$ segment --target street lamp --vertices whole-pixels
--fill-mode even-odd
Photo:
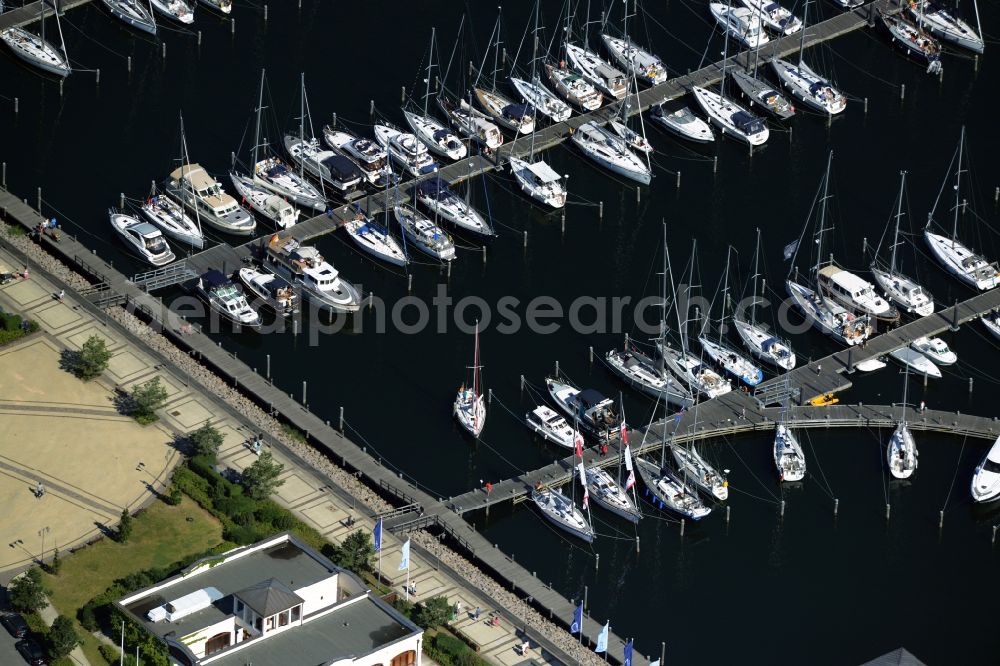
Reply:
[[[42,546],[39,558],[39,564],[44,565],[45,541],[45,537],[50,531],[50,527],[46,526],[39,530],[38,534],[41,538],[41,542]]]

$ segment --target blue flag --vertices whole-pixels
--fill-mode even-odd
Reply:
[[[624,645],[623,656],[623,666],[632,666],[633,642],[632,638]]]
[[[409,539],[403,544],[401,552],[401,558],[398,570],[403,571],[408,570],[409,566],[410,558],[410,541]]]
[[[575,608],[573,619],[570,628],[570,633],[573,634],[582,632],[583,614],[583,605],[582,603]]]
[[[375,552],[380,552],[382,547],[382,520],[383,519],[379,518],[376,523],[373,530],[374,548]]]
[[[608,639],[610,622],[607,622],[600,632],[597,638],[597,644],[594,652],[606,652]]]

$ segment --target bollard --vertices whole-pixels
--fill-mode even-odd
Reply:
[[[998,527],[999,526],[995,525],[992,528],[992,533],[991,544],[995,544]]]
[[[98,84],[100,83],[100,72],[102,71],[98,67],[95,71],[95,83]]]
[[[525,379],[524,374],[520,375],[520,389],[522,396],[525,384]]]
[[[599,553],[595,553],[595,573],[599,568]]]
[[[298,318],[293,318],[293,335],[297,335],[299,331],[299,324],[300,322]]]
[[[406,95],[405,86],[401,86],[401,103],[405,103],[406,97]]]
[[[559,362],[557,359],[555,362],[555,375],[557,378],[560,374]]]
[[[266,375],[267,379],[271,379],[271,358],[270,354],[266,354]]]
[[[265,23],[268,19],[268,5],[266,4],[265,3],[263,7],[264,11],[264,17]]]
[[[973,377],[969,377],[968,387],[968,391],[970,395],[972,394],[973,390]]]
[[[939,513],[939,530],[943,528],[944,516],[944,510],[940,510]]]
[[[636,202],[640,204],[641,198],[641,187],[637,187],[636,190]]]
[[[42,200],[41,187],[38,187],[37,190],[37,209],[36,209],[39,213],[40,214],[41,213],[42,205]]]
[[[125,205],[125,198],[124,193],[120,193],[120,209],[124,209]]]
[[[14,113],[17,114],[19,110],[19,98],[15,97],[14,100]]]
[[[899,98],[902,102],[905,96],[905,88],[906,88],[905,84],[901,84],[900,87],[900,94]]]
[[[834,501],[834,507],[833,511],[834,517],[837,517],[839,510],[839,499],[835,498]]]
[[[528,232],[525,230],[523,233],[523,247],[526,248],[528,243]]]
[[[994,199],[995,203],[997,203],[1000,199],[1000,186],[999,186],[995,188]]]
[[[958,299],[956,298],[954,302],[952,318],[952,324],[950,328],[952,332],[956,332],[959,330],[958,313]]]
[[[868,108],[868,99],[866,96],[863,101],[863,104],[864,114],[867,114]]]
[[[307,405],[307,381],[303,381],[302,386],[302,403],[304,406]]]
[[[200,47],[202,43],[202,34],[201,30],[197,30],[197,45]]]
[[[676,175],[676,181],[675,188],[678,189],[680,188],[681,178],[681,172],[679,169]]]
[[[565,232],[565,219],[566,215],[565,212],[565,208],[563,208],[561,214],[561,232],[564,236]]]
[[[599,220],[603,220],[604,201],[599,201]],[[1000,191],[1000,188],[998,188],[998,191]]]
[[[64,79],[60,77],[59,84],[59,93],[61,97],[63,94],[64,83]]]
[[[161,45],[161,56],[164,60],[166,56],[166,42],[162,42]]]
[[[589,361],[592,366],[594,359],[593,346],[589,346]]]
[[[486,251],[486,247],[484,244],[482,247],[482,261],[483,265],[486,265],[487,260]]]
[[[886,505],[886,509],[885,516],[887,522],[890,518],[891,506],[888,502]]]
[[[975,56],[974,54],[974,72],[978,74],[978,69],[979,57],[977,53]]]
[[[235,35],[235,27],[236,23],[235,18],[233,19],[231,19],[231,34]]]
[[[448,261],[450,262],[447,262],[446,275],[448,280],[449,279],[450,281],[451,267],[452,262]]]
[[[490,405],[492,400],[492,398],[493,392],[491,387],[488,391],[488,395],[487,404]]]
[[[409,294],[412,290],[412,273],[408,275],[408,285],[407,289]]]
[[[375,295],[374,292],[370,292],[369,299],[369,312],[373,307],[373,303]]]
[[[781,500],[780,503],[780,517],[784,518],[783,517],[785,512],[785,500]]]
[[[864,237],[863,240],[863,256],[867,251],[867,237]]]
[[[685,520],[683,517],[680,522],[680,536],[682,536],[683,537],[685,529]]]
[[[342,405],[339,409],[339,430],[343,435],[344,429],[344,408]]]
[[[713,173],[717,173],[718,156],[717,155],[713,157]]]
[[[370,101],[370,115],[373,115],[374,113],[374,101],[372,98]]]
[[[5,190],[6,188],[6,174],[7,166],[6,162],[2,162],[2,182],[2,186]]]
[[[731,507],[727,505],[726,509],[725,518],[725,522],[727,526],[730,522],[730,519]]]

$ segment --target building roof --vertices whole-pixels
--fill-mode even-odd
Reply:
[[[263,617],[268,617],[302,604],[304,600],[276,578],[271,578],[234,593],[236,596],[259,615]]]
[[[420,633],[420,629],[405,619],[396,619],[384,603],[368,595],[331,612],[307,620],[301,627],[279,633],[266,639],[249,643],[241,649],[233,650],[209,661],[209,666],[244,666],[251,663],[255,666],[274,666],[331,664],[345,658],[365,655],[396,641]]]
[[[878,657],[861,665],[862,666],[927,666],[904,648],[899,648]]]

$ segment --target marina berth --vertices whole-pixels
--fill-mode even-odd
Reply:
[[[612,350],[607,353],[606,360],[609,368],[627,384],[631,387],[654,398],[660,398],[679,408],[687,408],[693,404],[692,394],[667,368],[661,357],[655,361],[627,345],[624,350]]]
[[[419,203],[434,214],[435,219],[439,217],[458,228],[482,236],[490,237],[495,235],[493,229],[481,214],[449,188],[446,181],[436,176],[420,182],[415,189],[414,196]]]
[[[357,247],[367,254],[387,263],[398,266],[405,266],[410,262],[398,242],[384,225],[378,223],[358,209],[353,218],[345,222],[343,227]]]
[[[659,466],[641,457],[636,457],[635,462],[637,470],[654,502],[658,508],[671,511],[686,519],[697,521],[711,514],[711,509],[705,505],[695,492],[684,483],[681,476],[666,466]]]
[[[729,485],[725,475],[729,471],[726,470],[721,474],[703,458],[694,445],[690,448],[686,448],[680,445],[673,445],[671,451],[680,477],[687,483],[691,483],[711,499],[722,501],[726,501],[729,496],[728,489]]]
[[[780,482],[795,482],[800,481],[804,478],[806,471],[806,464],[802,448],[793,432],[783,424],[778,424],[776,428],[773,446],[773,456]]]
[[[474,92],[477,99],[485,111],[500,125],[517,134],[529,135],[536,129],[533,117],[534,111],[530,104],[516,104],[498,92],[480,88],[476,88]]]
[[[589,498],[602,508],[632,523],[638,523],[641,518],[641,513],[626,491],[615,480],[606,470],[594,467],[585,469],[585,474]]]
[[[255,163],[253,177],[255,184],[286,198],[297,206],[318,211],[325,210],[327,203],[326,199],[313,185],[290,169],[280,158],[272,156],[263,159]]]
[[[734,69],[729,72],[729,75],[749,102],[752,110],[756,105],[778,120],[787,120],[794,116],[795,112],[794,105],[785,97],[768,83],[764,82],[747,72],[739,69]]]
[[[497,125],[492,122],[487,115],[470,106],[464,99],[456,104],[442,97],[437,100],[440,107],[460,133],[492,150],[499,148],[504,142],[504,138]]]

